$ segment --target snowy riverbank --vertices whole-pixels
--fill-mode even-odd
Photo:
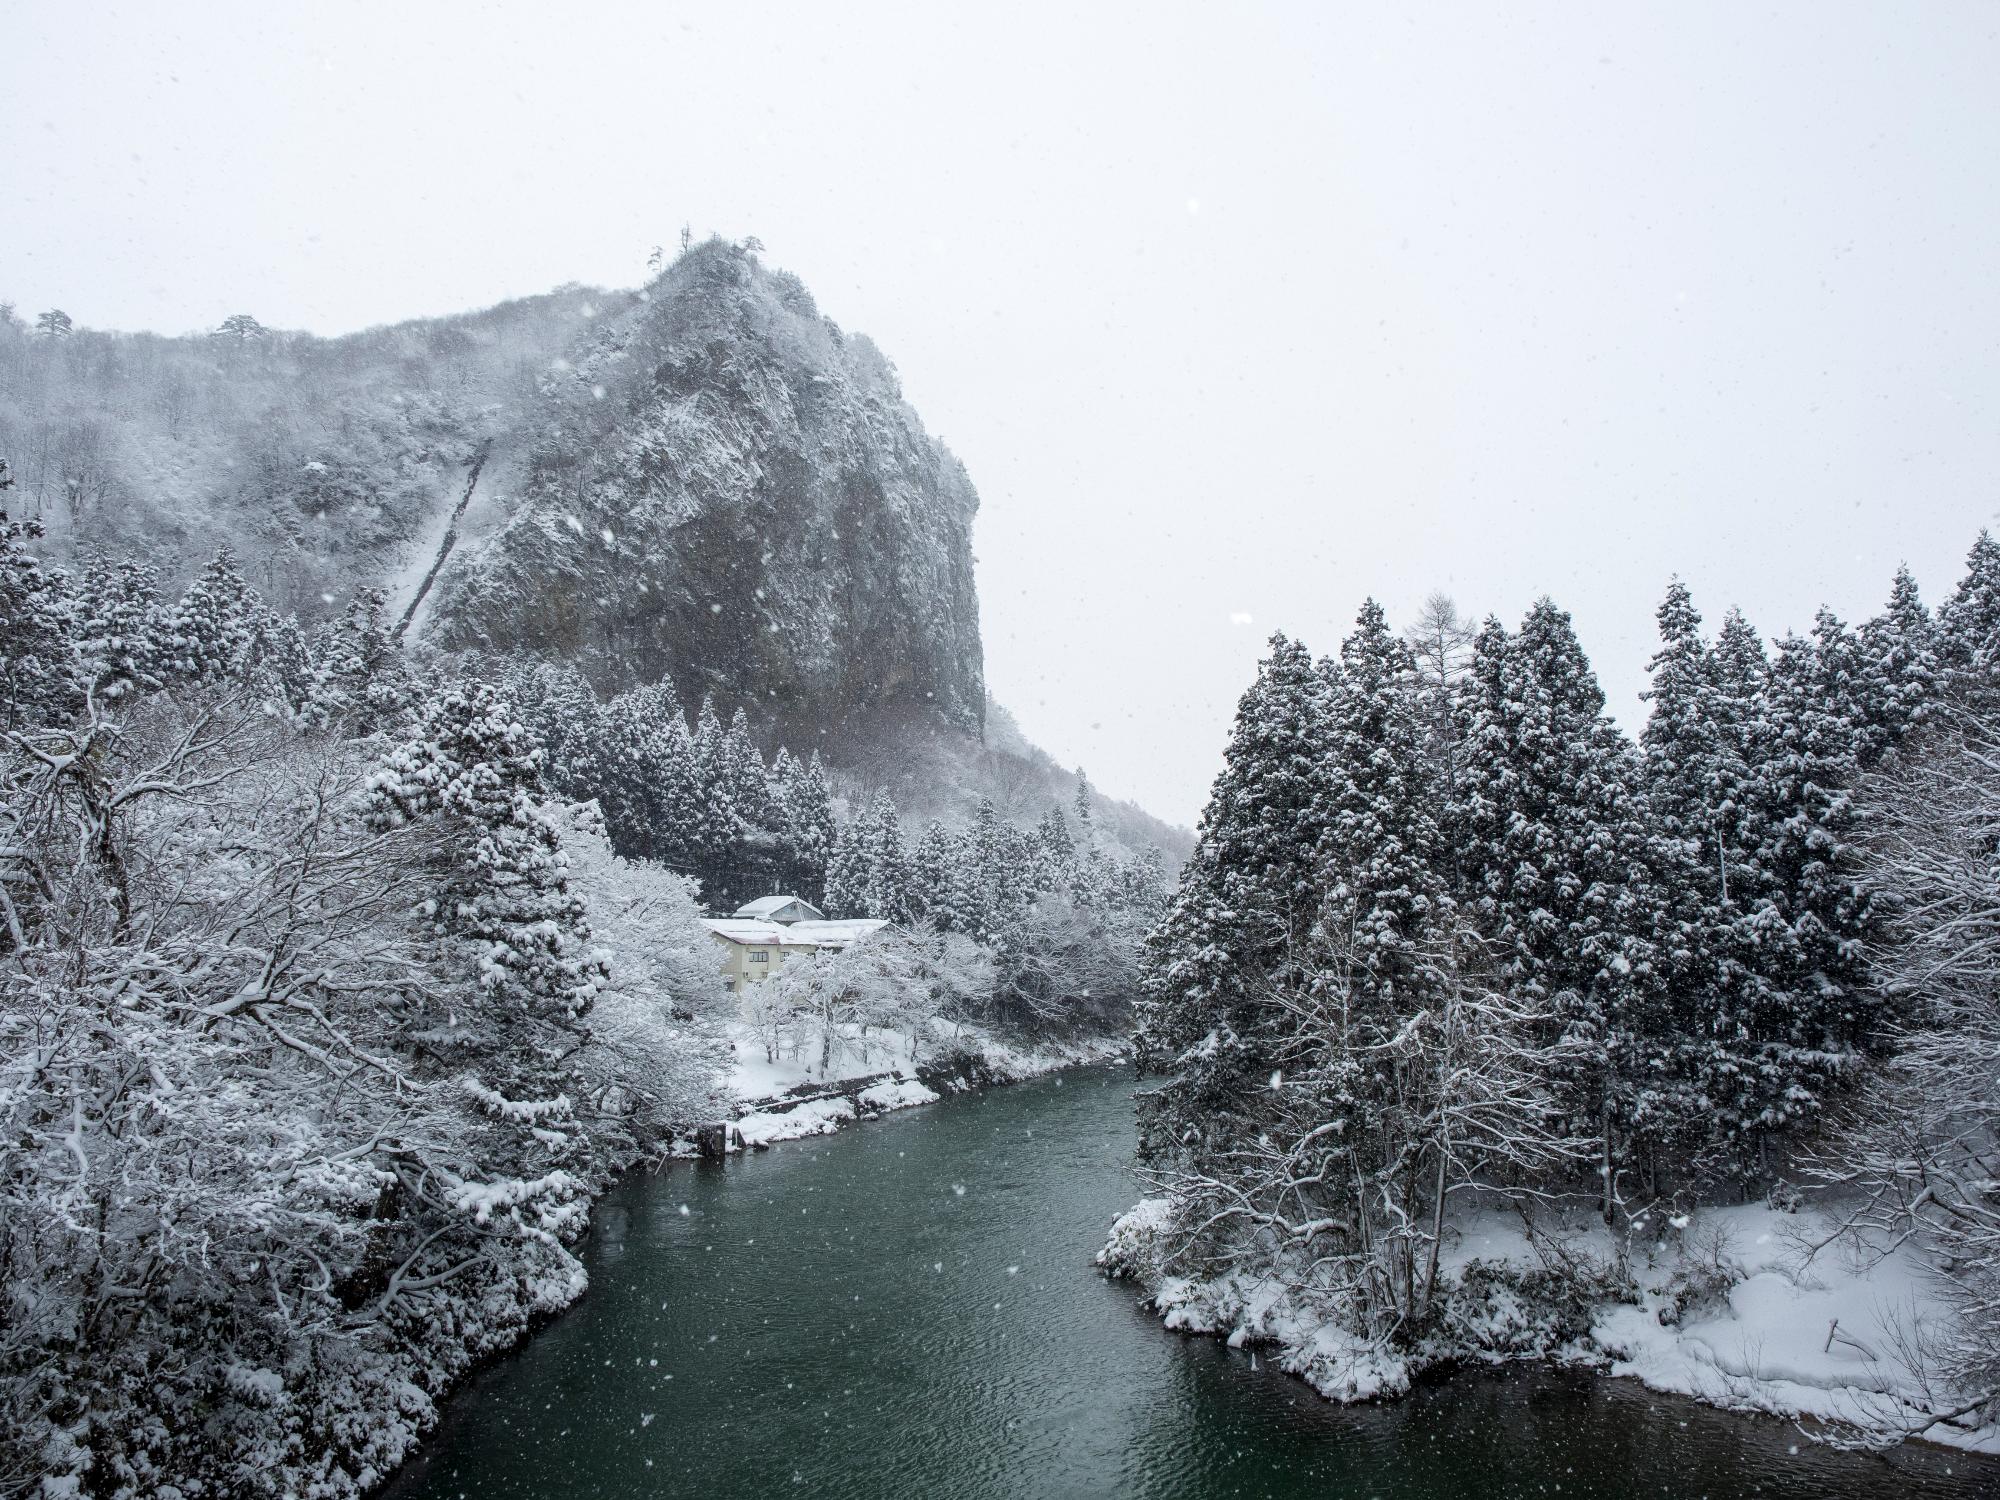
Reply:
[[[737,1108],[730,1145],[759,1148],[781,1141],[831,1133],[852,1121],[933,1102],[945,1093],[1026,1080],[1066,1067],[1111,1061],[1125,1054],[1125,1040],[1111,1037],[1029,1043],[1007,1040],[987,1030],[935,1021],[917,1040],[893,1030],[876,1030],[863,1045],[853,1041],[828,1061],[824,1070],[802,1057],[769,1057],[749,1026],[733,1026],[730,1039],[735,1059],[725,1085]]]
[[[1828,1228],[1814,1213],[1784,1213],[1763,1204],[1708,1209],[1669,1224],[1659,1240],[1632,1242],[1621,1258],[1609,1232],[1587,1215],[1530,1236],[1512,1212],[1480,1212],[1461,1221],[1444,1261],[1449,1277],[1438,1330],[1414,1348],[1394,1349],[1348,1332],[1325,1308],[1277,1279],[1236,1274],[1206,1282],[1158,1273],[1158,1243],[1170,1225],[1167,1202],[1150,1198],[1116,1221],[1098,1263],[1139,1282],[1170,1328],[1271,1348],[1282,1366],[1334,1401],[1401,1395],[1423,1371],[1455,1363],[1539,1359],[1589,1365],[1716,1406],[1789,1418],[1847,1441],[1918,1437],[1984,1453],[2000,1453],[2000,1425],[1927,1420],[1959,1404],[1926,1369],[1925,1348],[1934,1346],[1949,1317],[1920,1252],[1908,1245],[1868,1266],[1844,1243],[1813,1250]]]

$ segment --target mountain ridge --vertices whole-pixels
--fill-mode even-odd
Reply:
[[[602,696],[668,674],[690,708],[705,694],[746,711],[759,741],[820,753],[860,791],[889,788],[913,813],[963,817],[981,795],[1028,822],[1069,796],[1074,777],[1004,723],[991,739],[970,537],[979,497],[961,463],[906,403],[892,364],[871,341],[824,318],[796,275],[765,267],[750,249],[715,239],[691,247],[641,290],[569,287],[480,309],[323,339],[234,319],[215,335],[172,337],[78,328],[64,339],[37,338],[11,310],[0,311],[0,445],[21,484],[17,509],[44,521],[53,558],[76,566],[94,549],[143,554],[184,577],[225,544],[272,603],[311,619],[335,614],[363,587],[388,586],[398,616],[432,566],[475,455],[488,454],[473,502],[410,635],[444,650],[536,655],[576,664]],[[1153,841],[1177,858],[1191,838],[1133,805],[1104,799],[1106,829],[1135,853]]]

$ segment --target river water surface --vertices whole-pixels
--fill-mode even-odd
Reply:
[[[1513,1497],[2000,1497],[2000,1465],[1909,1445],[1890,1460],[1825,1451],[1779,1421],[1741,1418],[1592,1375],[1527,1369],[1440,1379],[1397,1403],[1338,1408],[1243,1352],[1166,1332],[1126,1285],[1105,1281],[1090,1264],[1112,1218],[1140,1195],[1129,1175],[1133,1086],[1128,1071],[1099,1067],[956,1099],[718,1165],[632,1174],[599,1204],[587,1254],[592,1287],[580,1305],[457,1395],[439,1432],[384,1500],[563,1500],[796,1495],[881,1500],[993,1497]]]

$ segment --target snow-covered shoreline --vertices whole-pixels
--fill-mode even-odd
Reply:
[[[748,1027],[732,1038],[738,1060],[728,1074],[727,1093],[737,1102],[726,1147],[759,1149],[781,1141],[829,1134],[853,1122],[937,1101],[948,1093],[1019,1082],[1065,1068],[1113,1061],[1127,1052],[1125,1039],[1112,1037],[1018,1045],[978,1028],[952,1028],[948,1039],[931,1037],[929,1055],[913,1062],[908,1038],[892,1031],[879,1033],[871,1051],[852,1049],[823,1073],[796,1059],[754,1060],[760,1048]]]
[[[1440,1331],[1411,1349],[1393,1348],[1349,1332],[1322,1306],[1272,1276],[1229,1275],[1205,1281],[1158,1272],[1158,1241],[1171,1223],[1167,1201],[1148,1198],[1115,1222],[1098,1260],[1110,1273],[1135,1279],[1169,1328],[1272,1349],[1279,1364],[1328,1398],[1342,1402],[1399,1396],[1424,1372],[1457,1364],[1540,1360],[1588,1367],[1722,1408],[1785,1418],[1845,1442],[1918,1438],[1986,1454],[2000,1454],[2000,1422],[1976,1428],[1924,1418],[1955,1405],[1926,1372],[1920,1351],[1948,1315],[1920,1253],[1908,1244],[1867,1265],[1844,1243],[1811,1250],[1826,1235],[1818,1217],[1757,1204],[1707,1209],[1671,1224],[1662,1239],[1630,1245],[1619,1269],[1611,1235],[1599,1223],[1553,1228],[1548,1241],[1622,1282],[1622,1295],[1590,1297],[1567,1309],[1543,1302],[1536,1289],[1547,1284],[1547,1263],[1516,1215],[1489,1209],[1461,1220],[1445,1264],[1449,1286]]]

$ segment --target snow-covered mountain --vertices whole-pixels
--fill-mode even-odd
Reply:
[[[683,698],[741,702],[796,744],[860,738],[881,718],[918,718],[977,733],[984,713],[984,684],[970,536],[978,498],[962,466],[904,403],[892,366],[865,337],[845,333],[818,312],[802,284],[735,246],[715,240],[693,248],[618,313],[595,319],[590,336],[547,377],[522,429],[510,436],[495,496],[505,522],[447,564],[426,628],[444,646],[522,649],[573,660],[605,691],[671,674]]]
[[[233,319],[218,333],[172,338],[88,329],[43,338],[0,303],[0,447],[18,482],[14,508],[46,524],[48,551],[72,564],[93,548],[141,555],[186,578],[220,545],[233,546],[260,591],[307,622],[339,612],[360,587],[386,585],[398,616],[422,594],[411,636],[447,649],[529,654],[572,662],[605,694],[669,674],[688,709],[712,693],[725,715],[742,706],[765,749],[819,750],[855,790],[889,789],[906,810],[956,821],[982,795],[1025,824],[1073,793],[1073,775],[1026,742],[1003,712],[989,725],[970,534],[979,499],[964,468],[903,399],[893,366],[871,342],[822,316],[801,282],[740,246],[713,239],[691,247],[638,292],[572,287],[478,311],[325,339]],[[1189,837],[1130,806],[1101,800],[1104,828],[1135,854],[1154,841],[1177,858]]]

